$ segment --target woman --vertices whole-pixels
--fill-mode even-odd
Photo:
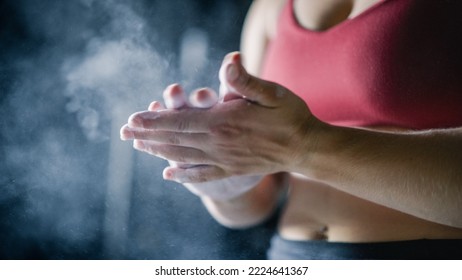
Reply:
[[[152,103],[149,111],[135,113],[121,132],[122,139],[135,139],[134,148],[180,163],[164,169],[164,178],[182,183],[201,197],[209,212],[221,223],[230,227],[247,227],[265,220],[274,210],[283,195],[287,190],[284,209],[280,219],[278,232],[267,255],[271,258],[308,259],[462,258],[462,108],[462,36],[459,31],[462,24],[457,14],[461,7],[460,1],[404,0],[289,0],[267,1],[259,0],[253,4],[244,28],[242,46],[245,68],[239,53],[232,53],[225,58],[220,73],[222,101],[206,110],[186,106],[184,94],[177,84],[166,89],[165,96],[169,108],[183,108],[179,110],[159,110],[159,103]],[[214,96],[210,90],[200,90],[193,94],[191,103],[207,108]]]

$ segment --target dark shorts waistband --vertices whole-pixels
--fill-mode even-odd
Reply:
[[[325,260],[362,260],[371,259],[381,260],[385,259],[402,260],[412,259],[419,260],[425,259],[436,260],[457,259],[462,261],[462,239],[425,239],[404,241],[382,242],[354,243],[332,242],[318,240],[300,241],[287,240],[276,234],[271,241],[271,245],[267,253],[268,259],[278,259],[289,260],[302,259]]]

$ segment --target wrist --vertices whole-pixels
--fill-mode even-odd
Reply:
[[[334,167],[333,165],[337,160],[337,156],[344,147],[344,144],[347,140],[349,134],[346,128],[331,125],[323,122],[313,117],[306,126],[301,141],[300,139],[301,145],[297,145],[294,160],[295,165],[291,167],[291,172],[299,173],[314,179],[323,180],[327,172],[331,172]]]

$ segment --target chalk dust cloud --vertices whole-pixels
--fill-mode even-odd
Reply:
[[[0,258],[15,259],[144,259],[264,258],[265,238],[271,231],[268,226],[240,232],[227,230],[217,225],[203,208],[199,200],[179,185],[163,181],[160,174],[166,162],[131,150],[130,144],[118,140],[118,129],[132,112],[145,109],[150,101],[160,99],[163,88],[174,82],[180,82],[189,90],[201,86],[218,87],[217,73],[222,57],[228,52],[238,49],[241,26],[250,1],[174,0],[170,1],[78,0],[67,1],[49,0],[37,1],[0,1],[0,108],[1,112],[0,133],[1,146],[0,155]]]

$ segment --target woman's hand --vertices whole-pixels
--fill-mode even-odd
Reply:
[[[301,160],[306,161],[309,146],[314,143],[307,136],[320,122],[312,116],[306,105],[301,99],[284,87],[249,75],[243,67],[238,53],[232,53],[225,58],[220,71],[223,91],[228,93],[221,98],[226,101],[207,109],[185,108],[178,110],[145,111],[133,114],[121,135],[122,139],[136,139],[135,148],[168,160],[196,165],[190,168],[169,167],[164,170],[164,178],[183,183],[195,183],[216,180],[237,175],[257,175],[268,174],[284,171],[295,171]]]
[[[258,185],[263,176],[255,175],[253,176],[233,176],[219,180],[199,183],[184,183],[183,185],[191,192],[201,197],[207,197],[215,200],[226,201],[237,197],[248,191]],[[206,88],[195,90],[190,96],[189,103],[182,88],[178,84],[174,84],[167,87],[163,94],[165,107],[169,109],[196,108],[209,108],[215,105],[218,101],[218,96],[213,90]],[[183,169],[194,168],[196,165],[185,163],[181,163],[173,161],[169,161],[170,167]],[[164,108],[160,102],[154,101],[149,106],[149,111],[157,111]],[[226,95],[226,91],[222,91],[223,96]],[[123,134],[125,128],[121,129]]]

